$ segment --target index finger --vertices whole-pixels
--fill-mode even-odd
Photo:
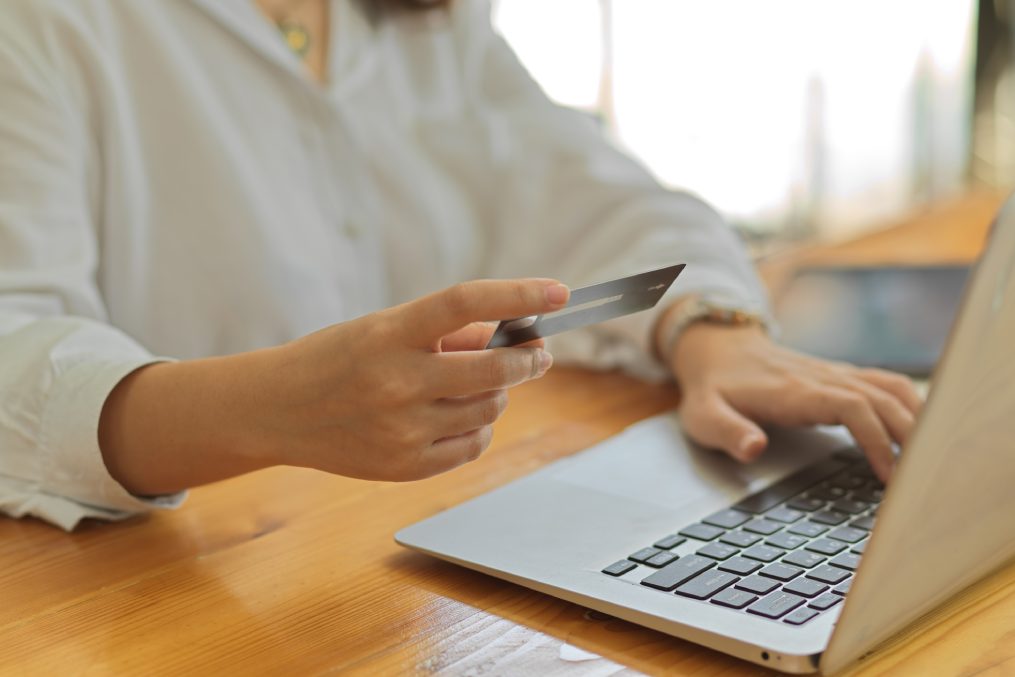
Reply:
[[[477,280],[458,284],[409,303],[405,308],[404,324],[410,342],[422,346],[431,347],[442,338],[473,322],[508,319],[544,313],[563,308],[569,297],[569,289],[554,279],[532,278],[513,280]]]

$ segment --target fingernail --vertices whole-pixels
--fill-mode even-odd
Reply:
[[[543,376],[552,364],[553,360],[552,355],[546,351],[541,349],[537,349],[539,354],[536,361],[536,371],[534,375],[537,378]]]
[[[738,449],[738,457],[743,460],[750,460],[757,454],[756,449],[765,442],[761,436],[754,434],[750,434],[741,439]]]
[[[567,302],[570,293],[568,287],[560,283],[556,283],[547,286],[545,290],[546,298],[548,302],[554,305],[561,305]]]

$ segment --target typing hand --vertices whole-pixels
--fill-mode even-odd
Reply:
[[[680,415],[688,436],[705,446],[721,449],[744,463],[760,456],[769,442],[758,423],[797,426],[824,424],[845,424],[865,453],[880,480],[887,482],[894,466],[892,443],[904,444],[923,401],[907,377],[881,370],[857,368],[846,364],[823,361],[778,346],[758,327],[730,327],[699,323],[688,328],[675,347],[670,362],[682,392]]]

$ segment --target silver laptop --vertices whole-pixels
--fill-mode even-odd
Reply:
[[[402,530],[395,539],[407,547],[784,672],[835,672],[873,651],[881,642],[1015,555],[1015,257],[1015,197],[1002,207],[986,250],[974,272],[929,397],[886,493],[841,429],[775,431],[768,454],[748,467],[687,442],[672,414],[649,418],[592,448],[559,461],[531,475]]]

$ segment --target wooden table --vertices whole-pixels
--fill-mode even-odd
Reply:
[[[759,674],[764,670],[697,646],[399,548],[391,538],[398,528],[500,485],[614,434],[632,422],[676,405],[676,395],[667,388],[640,383],[619,375],[556,368],[543,380],[518,388],[490,451],[478,461],[435,479],[404,485],[362,482],[300,469],[274,469],[195,490],[182,509],[111,525],[88,523],[71,536],[35,521],[0,520],[0,674],[70,674],[181,673],[185,674],[430,673],[486,675],[533,674]],[[1015,671],[1015,566],[978,583],[936,616],[856,669],[854,674],[1000,674]],[[766,278],[774,285],[799,262],[970,260],[979,250],[998,196],[977,194],[929,211],[898,228],[851,243],[779,257],[766,263]]]

